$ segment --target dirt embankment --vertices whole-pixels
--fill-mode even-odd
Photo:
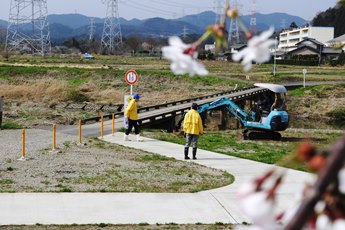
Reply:
[[[289,92],[288,107],[289,112],[294,115],[307,118],[320,119],[320,118],[327,119],[332,119],[345,120],[345,84],[339,84],[335,85],[325,85],[309,87],[305,89],[301,88]]]

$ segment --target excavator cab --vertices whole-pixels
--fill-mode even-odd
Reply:
[[[282,131],[286,130],[289,124],[289,118],[288,114],[286,110],[286,95],[287,91],[285,87],[281,85],[266,83],[256,83],[254,85],[260,88],[268,89],[267,93],[270,97],[270,103],[266,106],[266,110],[260,112],[260,120],[256,121],[249,121],[244,124],[245,129],[244,134],[245,139],[270,139],[281,140],[281,134],[277,131]]]
[[[278,131],[283,131],[287,129],[289,122],[289,118],[288,114],[286,110],[286,94],[287,90],[284,86],[280,85],[265,83],[256,83],[255,86],[262,88],[267,89],[267,93],[272,97],[270,101],[266,106],[265,104],[265,110],[260,111],[259,119],[256,113],[246,111],[238,106],[236,103],[227,98],[222,98],[215,101],[211,103],[202,105],[198,109],[199,113],[203,112],[220,107],[224,107],[240,121],[245,129],[243,133],[244,139],[266,139],[281,140],[281,135]]]

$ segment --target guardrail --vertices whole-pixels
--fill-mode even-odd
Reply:
[[[138,109],[138,113],[146,112],[164,108],[172,107],[185,104],[185,106],[174,109],[170,111],[158,114],[154,114],[154,115],[138,119],[138,122],[142,125],[155,122],[159,120],[165,119],[169,119],[170,117],[178,115],[183,113],[190,109],[190,102],[204,101],[211,98],[218,98],[222,96],[250,90],[256,88],[254,87],[247,88],[236,90],[227,91],[210,95],[201,96],[172,102],[166,103],[145,107]],[[249,98],[261,93],[267,91],[266,89],[255,90],[257,91],[241,94],[236,96],[228,97],[234,101],[238,101]],[[81,122],[84,124],[91,121],[98,121],[102,118],[99,116],[85,119]],[[124,112],[113,113],[115,117],[122,117]],[[112,114],[107,115],[103,115],[103,119],[104,118],[112,119]]]
[[[170,102],[139,108],[138,109],[138,113],[140,113],[146,111],[150,111],[162,108],[166,108],[169,107],[188,103],[205,99],[217,97],[224,95],[238,92],[245,91],[249,89],[256,88],[254,87],[249,87],[247,88],[239,89],[235,90],[231,90],[213,94],[201,96]],[[82,120],[83,125],[84,124],[88,122],[94,121],[98,122],[101,118],[101,116],[97,116],[95,117],[87,118]],[[120,111],[114,113],[115,117],[121,117],[123,114],[123,104],[116,105],[118,106],[122,106]],[[85,104],[83,108],[81,105],[77,106],[75,106],[79,104],[70,104],[70,108],[81,109],[85,109]],[[106,114],[108,115],[103,115],[103,119],[104,118],[112,119],[112,114]],[[102,111],[100,110],[95,110],[98,111]]]
[[[214,94],[207,95],[186,99],[170,102],[160,104],[146,107],[140,108],[138,110],[139,114],[142,111],[148,111],[157,109],[164,108],[171,106],[175,106],[178,105],[192,102],[210,98],[218,97],[224,95],[233,93],[238,92],[244,91],[249,89],[256,88],[254,87],[249,87],[247,88],[235,90],[226,91]]]
[[[169,118],[184,113],[190,109],[190,105],[187,105],[183,108],[182,108],[167,112],[159,114],[160,115],[151,115],[153,116],[138,119],[139,124],[142,125],[155,122],[156,121]],[[267,91],[267,89],[262,89],[254,92],[246,93],[241,95],[230,97],[228,98],[231,100],[236,102],[242,100],[247,99]],[[221,93],[217,94],[218,97],[226,94],[238,92],[243,91],[254,88],[256,87],[251,87],[246,89],[225,93]],[[211,98],[209,97],[199,97],[198,96],[199,100]],[[197,100],[188,100],[188,102],[192,102]]]
[[[69,103],[65,104],[56,106],[58,108],[73,109],[89,111],[95,111],[112,112],[119,112],[123,110],[123,104],[111,105],[93,105],[85,103],[81,104],[73,103]]]

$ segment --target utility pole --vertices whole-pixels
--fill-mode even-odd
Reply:
[[[277,75],[276,74],[276,57],[277,43],[277,37],[275,38],[275,42],[274,57],[274,61],[273,72],[273,76]]]
[[[120,24],[119,19],[118,0],[104,0],[104,2],[107,6],[106,17],[104,24],[102,38],[101,42],[102,52],[108,54],[114,54],[117,52],[115,51],[120,51],[122,47],[122,37]]]
[[[8,27],[7,29],[6,44],[5,48],[6,52],[13,51],[20,52],[24,52],[39,53],[43,56],[51,51],[50,33],[47,18],[48,13],[47,6],[47,0],[11,0]]]

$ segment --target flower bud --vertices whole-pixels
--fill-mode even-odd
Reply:
[[[307,166],[311,169],[316,171],[320,171],[324,166],[326,162],[326,160],[325,156],[321,155],[316,155],[310,159],[307,163]]]
[[[238,10],[235,8],[229,8],[226,13],[227,16],[232,19],[237,18],[239,15]]]
[[[302,142],[298,148],[297,153],[297,157],[302,161],[307,161],[313,157],[316,153],[316,150],[312,143],[308,142]]]

